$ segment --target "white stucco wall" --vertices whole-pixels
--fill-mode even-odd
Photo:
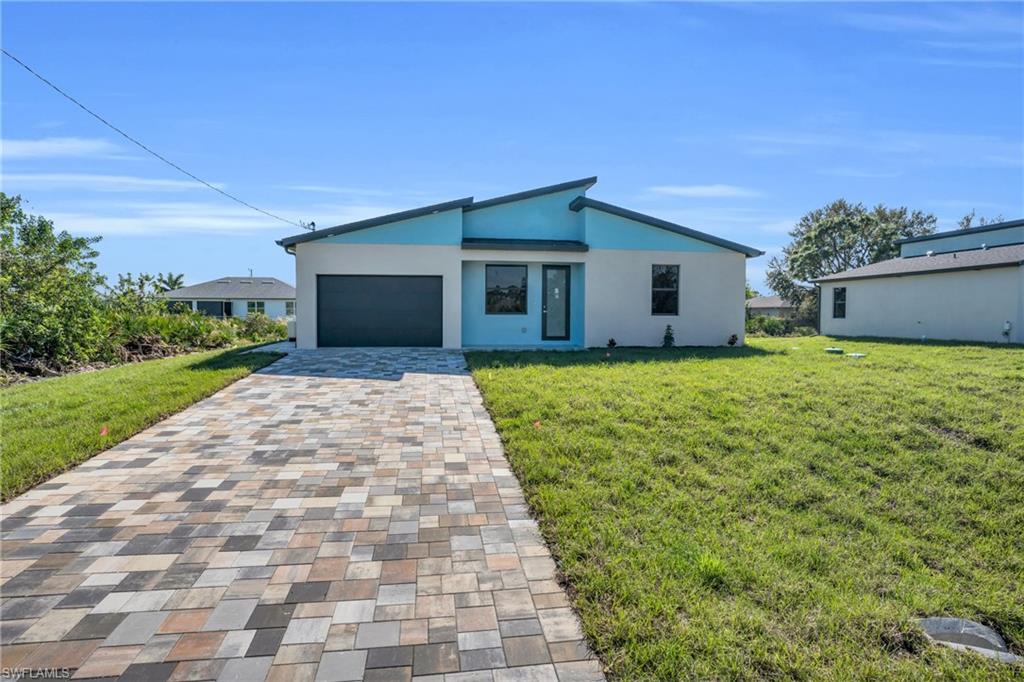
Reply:
[[[286,316],[286,304],[284,300],[264,300],[264,313],[269,317],[273,319],[278,319]],[[247,315],[248,303],[251,300],[255,301],[261,299],[237,299],[232,301],[232,316],[244,319]]]
[[[321,241],[296,245],[297,343],[300,348],[316,347],[316,275],[439,275],[443,277],[443,347],[462,347],[462,261],[503,262],[579,263],[585,265],[584,292],[573,292],[584,299],[584,345],[604,347],[610,337],[620,345],[660,346],[666,324],[672,324],[677,345],[724,345],[733,333],[743,342],[745,311],[745,256],[735,252],[646,251],[618,249],[596,249],[585,253],[463,250],[458,246],[332,244]],[[651,315],[651,277],[653,264],[675,264],[680,266],[680,296],[678,315]]]
[[[269,317],[273,319],[279,319],[287,317],[286,300],[264,300],[264,313]],[[248,300],[263,300],[261,299],[231,299],[231,316],[238,318],[243,319],[247,316]],[[184,301],[189,304],[193,310],[197,310],[197,305],[199,301],[203,301],[220,300],[221,299],[197,299],[199,300]]]
[[[611,337],[620,345],[659,346],[667,324],[672,324],[676,345],[726,345],[729,335],[736,334],[743,343],[745,320],[745,256],[735,252],[707,253],[672,251],[601,250],[588,252],[586,262],[586,307],[585,326],[587,346],[604,346]],[[653,264],[680,265],[679,314],[672,316],[651,314],[651,281]]]
[[[1009,342],[1024,343],[1024,267],[1003,268],[871,279],[826,282],[821,285],[821,331],[825,335],[890,337],[899,338],[976,341],[1004,343],[1008,340],[1002,334],[1003,325],[1007,320],[1013,325]],[[838,319],[832,317],[833,288],[843,286],[847,289],[846,318]]]
[[[462,251],[460,246],[361,244],[340,244],[315,241],[296,244],[296,319],[297,347],[302,348],[315,348],[317,340],[316,300],[317,288],[317,275],[426,275],[443,276],[443,316],[442,343],[445,348],[461,348],[461,305]]]

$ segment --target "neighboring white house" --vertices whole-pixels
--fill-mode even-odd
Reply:
[[[289,237],[277,242],[296,257],[297,346],[405,346],[570,348],[605,346],[611,338],[624,347],[660,345],[667,325],[672,325],[676,345],[723,345],[744,340],[745,258],[761,255],[761,251],[584,196],[597,178],[589,178],[477,202],[467,198]]]
[[[275,319],[295,316],[295,288],[279,279],[268,277],[223,277],[218,279],[162,293],[166,299],[187,304],[189,308],[212,316],[245,318],[249,313],[258,312]]]
[[[783,318],[791,318],[797,313],[797,306],[783,299],[781,296],[759,296],[751,298],[746,301],[747,310],[750,316],[761,316]]]
[[[901,240],[901,257],[820,278],[815,282],[820,288],[820,331],[827,335],[975,341],[1002,343],[1024,343],[1024,220],[1016,220],[973,229],[952,231]]]

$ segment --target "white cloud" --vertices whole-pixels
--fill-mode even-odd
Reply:
[[[915,31],[948,34],[986,33],[1022,34],[1019,16],[1013,13],[995,11],[991,8],[979,9],[944,9],[940,11],[928,11],[927,5],[919,11],[913,14],[888,13],[884,12],[859,12],[843,14],[840,19],[843,23],[861,29],[886,32],[902,32]]]
[[[290,190],[317,193],[370,196],[390,196],[391,193],[384,190],[380,190],[342,186],[314,185],[286,185],[281,188]]]
[[[1021,48],[1021,42],[1009,40],[1001,41],[986,40],[974,41],[966,40],[960,41],[938,40],[922,41],[925,46],[941,50],[958,51],[993,52],[1002,52],[1007,51],[1020,52]]]
[[[845,167],[822,169],[817,172],[821,175],[840,177],[870,179],[883,179],[900,177],[903,173],[899,171],[894,171],[875,169],[865,169]]]
[[[60,173],[3,174],[3,186],[16,190],[30,189],[34,190],[75,189],[100,192],[174,191],[198,189],[209,189],[199,183],[191,180],[178,180],[115,175]],[[224,187],[217,183],[210,183],[217,187]]]
[[[38,139],[3,139],[0,143],[0,149],[4,158],[11,159],[27,159],[44,158],[106,156],[115,154],[118,150],[117,146],[104,139],[96,138],[61,137],[49,137]]]
[[[869,153],[879,158],[898,159],[919,164],[954,165],[968,167],[999,167],[1024,165],[1024,143],[1020,140],[976,133],[941,133],[906,130],[867,130],[840,133],[790,132],[764,132],[736,135],[735,139],[745,153],[752,155],[791,155],[810,151],[843,150],[851,153]]]
[[[1015,62],[1009,61],[972,59],[942,58],[925,58],[917,60],[920,64],[932,66],[949,67],[972,68],[1011,69],[1024,69],[1024,62],[1020,61]]]
[[[264,234],[274,231],[265,238],[273,238],[300,233],[300,229],[283,223],[231,202],[169,202],[149,202],[85,203],[81,210],[73,212],[50,211],[41,206],[39,212],[53,220],[57,227],[78,234],[111,236],[116,235],[223,234]],[[395,212],[407,207],[362,204],[306,206],[298,209],[286,207],[267,207],[270,212],[288,218],[312,219],[322,228]]]
[[[744,198],[761,196],[760,192],[746,188],[724,184],[712,184],[708,185],[666,185],[649,187],[648,192],[670,196],[697,198]]]

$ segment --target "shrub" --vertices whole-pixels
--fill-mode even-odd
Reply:
[[[673,330],[671,325],[667,325],[663,336],[662,343],[662,348],[670,348],[675,345],[674,334]]]
[[[246,318],[238,321],[240,325],[239,334],[246,339],[257,342],[263,341],[283,339],[287,338],[287,328],[286,323],[272,319],[262,313],[249,313]]]
[[[746,326],[747,333],[753,336],[805,336],[817,334],[815,329],[805,324],[800,324],[800,320],[762,316],[755,316],[747,319]]]

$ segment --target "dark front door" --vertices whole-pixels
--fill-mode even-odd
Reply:
[[[319,275],[317,281],[317,342],[319,347],[386,346],[431,346],[438,347],[442,345],[442,276]]]
[[[542,340],[568,340],[570,336],[570,266],[564,265],[544,265],[542,269]]]

